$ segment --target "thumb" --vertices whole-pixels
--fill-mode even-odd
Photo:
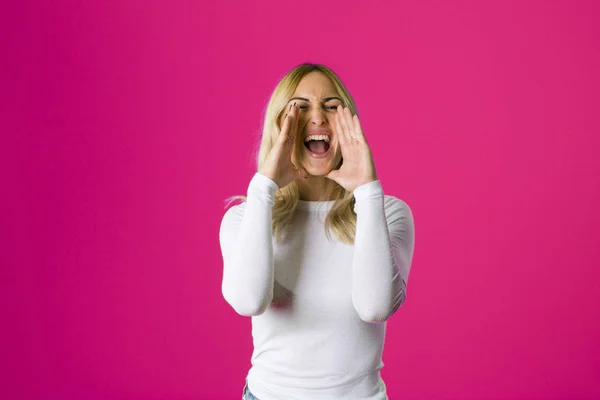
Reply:
[[[337,181],[337,179],[339,175],[339,170],[333,170],[331,171],[325,175],[325,177],[332,180]]]

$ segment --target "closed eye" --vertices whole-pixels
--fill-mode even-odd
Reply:
[[[330,104],[328,105],[324,105],[323,108],[329,111],[332,111],[337,110],[338,105],[334,105]],[[297,107],[301,110],[306,110],[310,108],[310,105],[306,104],[301,104]]]

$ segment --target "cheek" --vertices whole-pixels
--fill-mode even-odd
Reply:
[[[307,112],[301,111],[298,117],[298,118],[299,127],[303,127],[308,124],[307,123],[309,119],[309,116]]]
[[[329,113],[327,117],[328,124],[333,131],[336,132],[336,125],[335,114],[333,113]]]

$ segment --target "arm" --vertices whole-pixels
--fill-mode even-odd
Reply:
[[[354,192],[356,203],[357,223],[353,263],[352,297],[355,308],[362,319],[368,322],[384,322],[402,305],[406,297],[406,285],[414,251],[414,222],[412,212],[405,202],[391,197],[385,198],[379,181],[374,181],[357,187]]]
[[[233,207],[226,212],[221,224],[219,236],[224,265],[222,287],[222,292],[225,299],[239,314],[247,316],[261,315],[271,302],[273,297],[274,274],[272,234],[272,207],[274,203],[274,195],[278,188],[277,184],[262,174],[256,173],[249,184],[247,200],[244,204]]]

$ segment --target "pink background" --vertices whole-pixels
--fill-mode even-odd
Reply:
[[[254,154],[264,108],[275,83],[292,67],[304,61],[323,63],[336,70],[354,95],[385,191],[409,202],[416,220],[416,249],[406,305],[389,321],[383,372],[391,399],[600,399],[600,155],[600,78],[600,7],[597,1],[376,1],[368,8],[351,7],[344,1],[298,2],[162,2],[120,1],[5,1],[0,9],[2,158],[2,225],[0,397],[8,399],[239,399],[251,356],[250,319],[236,315],[220,295],[222,266],[217,234],[226,196],[244,194],[255,167]]]

